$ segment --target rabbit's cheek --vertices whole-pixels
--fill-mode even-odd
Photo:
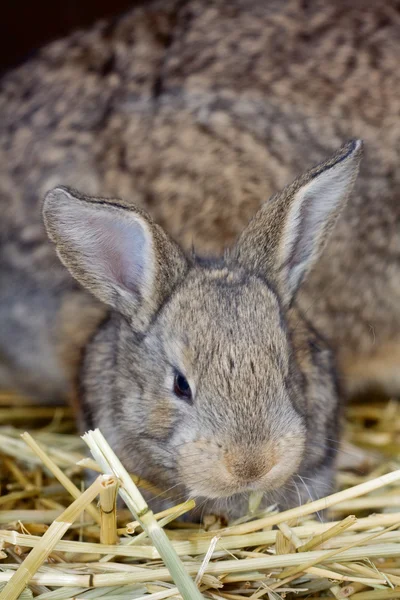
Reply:
[[[176,413],[172,404],[169,399],[165,398],[166,399],[159,399],[153,406],[152,404],[147,417],[147,431],[151,432],[151,435],[159,439],[167,439],[174,430],[174,426]]]
[[[188,442],[180,446],[177,456],[177,464],[181,481],[193,496],[204,496],[212,498],[216,498],[232,494],[233,490],[231,483],[231,477],[227,477],[226,469],[223,466],[224,453],[222,447],[210,440],[200,440],[192,442]]]
[[[293,475],[297,472],[299,468],[304,455],[305,439],[300,435],[289,435],[281,438],[277,443],[275,447],[275,464],[263,479],[258,487],[266,490],[271,489],[278,489]]]

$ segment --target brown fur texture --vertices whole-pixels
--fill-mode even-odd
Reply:
[[[88,197],[67,188],[56,188],[47,194],[44,205],[44,222],[61,260],[79,282],[112,310],[86,349],[80,380],[80,404],[82,420],[86,427],[100,427],[128,467],[158,485],[184,496],[193,495],[209,508],[224,510],[231,516],[242,514],[250,490],[264,491],[263,506],[277,499],[283,506],[330,489],[334,463],[340,407],[332,357],[326,345],[295,306],[295,297],[321,253],[353,187],[362,151],[361,142],[350,142],[324,163],[307,172],[263,205],[230,251],[218,259],[205,261],[194,256],[187,258],[172,239],[141,209],[120,200]],[[189,395],[181,392],[182,378]]]
[[[169,0],[140,6],[116,21],[103,23],[43,48],[34,59],[3,78],[0,95],[0,250],[0,381],[5,385],[18,385],[44,399],[68,395],[82,349],[90,339],[84,382],[96,392],[102,375],[103,415],[115,412],[106,400],[113,378],[107,348],[115,346],[117,331],[128,348],[140,342],[130,339],[126,316],[105,319],[107,310],[72,280],[47,241],[39,210],[43,195],[57,184],[77,188],[82,195],[122,198],[131,206],[142,207],[187,252],[194,245],[198,254],[219,256],[233,244],[263,202],[321,160],[325,159],[348,138],[360,137],[365,140],[365,155],[353,195],[338,219],[326,247],[302,285],[288,314],[285,280],[272,274],[273,297],[279,300],[291,349],[293,381],[302,380],[308,391],[298,396],[316,405],[306,431],[315,430],[322,456],[311,458],[305,472],[325,485],[318,469],[331,471],[327,439],[337,440],[337,408],[335,375],[324,340],[334,349],[340,386],[350,392],[372,383],[397,392],[400,318],[399,227],[400,77],[397,65],[400,48],[399,5],[395,0],[376,3],[369,0],[328,2],[280,1]],[[175,472],[165,472],[165,461],[145,467],[153,443],[137,435],[120,450],[127,459],[134,454],[130,444],[142,444],[138,469],[168,485]],[[202,266],[205,286],[211,273],[226,268],[240,278],[269,263],[269,254],[254,261],[249,258],[250,243],[244,250],[249,260],[242,264],[240,246],[231,254],[234,266]],[[165,419],[152,410],[139,416],[162,440],[175,416],[168,401],[160,405]],[[140,362],[120,365],[126,379],[117,383],[124,388],[154,373]],[[206,340],[220,317],[194,315],[200,341]],[[95,409],[95,422],[106,426],[108,420]],[[267,458],[251,468],[267,469]],[[258,368],[265,368],[266,356],[259,356]],[[141,320],[142,332],[146,325],[146,309]],[[183,272],[193,272],[190,260]],[[122,425],[129,430],[129,418]]]

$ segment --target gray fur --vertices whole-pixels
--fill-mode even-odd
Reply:
[[[140,6],[113,23],[101,23],[42,49],[36,57],[4,78],[0,93],[0,376],[5,385],[17,385],[40,398],[71,397],[83,348],[87,348],[81,384],[86,414],[108,434],[130,467],[167,486],[174,475],[165,453],[187,435],[216,439],[219,405],[212,411],[216,421],[205,425],[212,389],[230,400],[232,440],[239,421],[250,450],[245,467],[231,455],[231,468],[260,474],[269,467],[266,455],[255,465],[253,448],[265,447],[272,423],[259,406],[271,408],[275,394],[284,393],[279,373],[286,372],[289,388],[273,423],[279,433],[283,422],[299,419],[296,438],[303,459],[299,470],[288,460],[288,469],[314,479],[309,491],[318,495],[331,485],[338,421],[337,380],[345,393],[372,384],[399,391],[400,265],[400,206],[398,199],[400,146],[399,9],[395,0],[379,3],[271,1],[171,0]],[[45,193],[59,185],[68,187],[47,197],[90,203],[99,212],[94,197],[124,198],[124,210],[133,209],[151,230],[158,279],[136,297],[123,305],[97,293],[98,302],[72,279],[47,240],[39,208]],[[346,138],[364,138],[365,155],[353,196],[348,200],[356,165],[345,191],[309,241],[311,211],[305,206],[293,251],[282,264],[278,261],[283,219],[272,218],[269,197],[276,197],[286,211],[292,195],[313,177],[312,165],[325,160]],[[187,330],[203,378],[198,407],[183,407],[167,394],[162,403],[154,388],[165,377],[167,345],[183,329]],[[223,351],[235,352],[232,374],[229,362],[210,360],[219,335]],[[65,236],[59,254],[77,278],[95,292],[93,284],[64,253]],[[193,244],[201,255],[227,256],[216,263],[186,258],[176,242],[188,253]],[[290,504],[299,501],[288,476],[277,493]],[[244,495],[226,502],[232,514],[240,512]],[[252,352],[243,350],[244,336],[250,323]],[[186,478],[181,494],[202,491]],[[210,304],[198,306],[203,289],[209,289]],[[148,425],[151,414],[146,401],[162,410]],[[138,400],[129,413],[128,393]],[[115,308],[109,319],[104,301]],[[241,233],[265,201],[246,233]],[[112,421],[120,422],[121,431],[109,427]],[[249,366],[254,349],[255,376]],[[233,323],[232,340],[224,330]],[[149,428],[157,439],[144,439]],[[184,319],[177,307],[188,306]],[[294,179],[296,184],[275,196]],[[266,230],[264,249],[258,242]]]
[[[195,257],[187,260],[171,239],[143,212],[131,204],[104,199],[92,199],[59,187],[46,195],[43,212],[47,229],[64,264],[82,285],[113,309],[110,316],[88,346],[82,370],[79,403],[84,424],[101,429],[129,469],[167,489],[209,500],[227,499],[229,515],[240,514],[249,490],[265,490],[264,504],[270,503],[279,491],[281,504],[291,502],[295,475],[315,471],[316,485],[329,485],[334,461],[325,423],[332,425],[339,408],[332,361],[321,339],[314,350],[309,346],[315,336],[296,309],[291,308],[296,291],[325,246],[327,237],[353,186],[361,154],[361,142],[350,142],[325,163],[309,171],[269,201],[259,211],[230,252],[221,260],[204,264]],[[182,373],[189,383],[193,395],[190,402],[178,397],[174,390],[175,373]]]

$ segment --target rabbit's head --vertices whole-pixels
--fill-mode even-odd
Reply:
[[[358,141],[343,146],[331,159],[309,171],[263,205],[233,247],[222,259],[208,260],[185,256],[177,244],[143,211],[122,201],[88,198],[66,188],[55,188],[45,198],[44,217],[49,237],[55,242],[59,256],[74,277],[100,300],[111,307],[111,315],[90,346],[83,387],[89,395],[93,419],[120,454],[127,467],[158,480],[181,484],[189,494],[210,498],[222,498],[252,490],[274,490],[282,486],[301,467],[310,430],[307,413],[309,405],[304,382],[307,378],[296,354],[289,316],[295,295],[320,254],[350,192],[357,173],[362,144]]]

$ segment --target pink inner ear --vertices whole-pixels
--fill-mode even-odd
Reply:
[[[93,272],[97,269],[99,277],[103,277],[109,281],[136,294],[141,292],[150,275],[148,271],[151,263],[151,245],[148,234],[143,224],[130,215],[128,218],[101,210],[99,214],[87,213],[85,217],[85,223],[81,225],[85,231],[84,238],[81,242],[86,260],[91,262],[90,268]]]

